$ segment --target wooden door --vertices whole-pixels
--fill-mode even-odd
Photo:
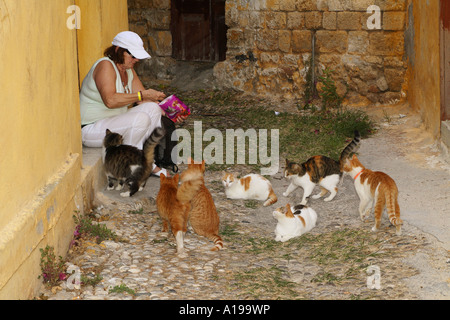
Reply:
[[[171,0],[171,17],[172,49],[172,56],[176,59],[190,61],[221,61],[225,59],[226,49],[225,1],[226,0]]]
[[[440,36],[441,58],[441,121],[450,120],[450,0],[440,0]]]

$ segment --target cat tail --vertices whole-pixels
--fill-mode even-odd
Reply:
[[[387,197],[386,202],[386,207],[389,219],[392,225],[396,226],[397,228],[403,224],[403,222],[400,217],[400,210],[399,205],[397,199],[397,195],[395,194],[390,193]]]
[[[277,197],[272,187],[270,187],[268,198],[263,205],[264,206],[269,206],[277,202]]]
[[[177,191],[177,199],[183,203],[191,201],[198,192],[200,188],[204,183],[203,176],[202,172],[198,171],[188,172],[186,170],[181,179],[181,184]]]
[[[214,247],[209,251],[218,251],[222,249],[223,249],[224,246],[222,238],[218,235],[215,234],[208,237],[208,238],[214,242]]]
[[[144,176],[145,177],[149,177],[153,169],[154,157],[154,151],[160,140],[164,137],[165,134],[165,130],[161,127],[157,127],[151,134],[144,143],[143,148],[143,152],[145,156],[146,162],[146,170]]]
[[[361,137],[359,131],[355,129],[354,134],[354,138],[344,149],[341,153],[339,161],[340,162],[341,172],[342,170],[343,164],[345,160],[350,154],[355,152],[359,149],[361,141]]]

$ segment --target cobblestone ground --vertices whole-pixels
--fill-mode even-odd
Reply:
[[[198,300],[265,299],[270,300],[319,299],[421,299],[409,279],[421,277],[423,271],[415,269],[410,262],[418,256],[437,257],[438,269],[445,272],[449,266],[448,251],[434,245],[433,239],[405,221],[402,236],[395,236],[395,230],[384,217],[381,232],[371,233],[372,222],[362,223],[358,216],[357,209],[359,201],[350,178],[345,178],[337,196],[330,202],[310,199],[308,204],[318,212],[318,225],[309,233],[284,243],[274,241],[274,231],[277,221],[271,216],[274,208],[301,201],[302,190],[295,191],[289,199],[282,196],[288,184],[282,177],[280,172],[271,178],[274,189],[279,198],[278,202],[270,207],[263,207],[260,201],[226,200],[220,180],[222,174],[207,167],[205,181],[213,196],[221,221],[221,234],[225,242],[225,250],[211,253],[212,242],[188,230],[185,239],[185,245],[188,250],[187,258],[177,256],[173,234],[162,232],[161,220],[157,214],[154,199],[159,188],[159,178],[151,177],[144,191],[135,197],[125,200],[118,196],[118,191],[101,191],[97,194],[98,206],[90,215],[113,231],[119,238],[98,243],[93,239],[84,239],[71,249],[67,258],[68,264],[81,272],[86,283],[79,288],[71,288],[68,280],[53,288],[43,287],[37,299],[64,300],[172,300],[179,299]],[[448,276],[438,283],[448,298]],[[234,166],[232,171],[243,174],[250,173],[249,168]]]
[[[163,232],[153,199],[139,201],[133,205],[108,200],[107,190],[101,195],[106,206],[98,208],[93,214],[121,238],[117,241],[107,240],[97,244],[94,240],[87,240],[71,250],[68,261],[81,269],[81,273],[89,278],[99,275],[103,279],[95,285],[82,285],[80,289],[69,290],[64,282],[58,287],[43,289],[40,299],[78,299],[82,300],[111,299],[204,299],[208,300],[225,299],[418,299],[416,295],[408,289],[404,279],[417,274],[416,270],[403,262],[403,258],[415,252],[426,250],[429,243],[425,236],[406,227],[401,237],[395,236],[395,230],[384,221],[384,229],[377,234],[370,232],[371,223],[360,223],[354,212],[342,212],[342,204],[355,201],[355,195],[345,190],[352,190],[351,182],[346,181],[342,192],[330,203],[314,200],[319,216],[319,223],[311,233],[285,243],[274,242],[274,230],[276,222],[271,216],[271,208],[263,208],[259,202],[225,199],[221,185],[217,183],[221,173],[207,173],[208,185],[215,199],[221,220],[221,233],[225,241],[225,250],[211,253],[212,242],[189,231],[186,236],[186,246],[190,253],[186,258],[177,257],[173,235]],[[373,289],[368,288],[367,279],[374,276],[378,269],[380,276],[379,286],[373,281]],[[118,288],[128,289],[119,293]],[[158,182],[155,177],[150,182]],[[320,210],[326,206],[329,210]]]

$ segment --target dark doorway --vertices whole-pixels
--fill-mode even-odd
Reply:
[[[226,54],[226,39],[227,28],[225,24],[225,0],[171,0],[171,22],[172,44],[172,57],[178,60],[191,61],[221,61],[225,60]]]
[[[441,67],[441,121],[450,120],[450,1],[446,0],[440,0],[440,33]]]

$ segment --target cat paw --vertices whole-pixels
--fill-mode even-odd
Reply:
[[[326,198],[325,197],[324,201],[328,202],[334,199],[334,196],[330,196]]]
[[[188,254],[187,250],[183,247],[184,248],[177,248],[177,256],[182,258],[186,258],[188,255]]]
[[[128,191],[126,192],[124,192],[120,193],[120,196],[125,197],[130,197],[130,192]]]
[[[114,186],[109,187],[111,186],[109,186],[108,185],[107,190],[109,190],[109,191],[114,189]]]
[[[123,185],[120,185],[120,184],[114,189],[118,191],[119,191],[123,189]]]
[[[378,227],[377,229],[374,225],[374,228],[373,226],[371,230],[374,232],[377,232],[378,231]]]
[[[303,205],[306,205],[307,204],[307,200],[306,199],[304,200],[299,204]]]
[[[288,197],[289,195],[289,193],[285,192],[284,191],[283,196]]]
[[[318,195],[314,195],[313,194],[312,199],[318,199],[322,197],[320,194],[316,194]]]

